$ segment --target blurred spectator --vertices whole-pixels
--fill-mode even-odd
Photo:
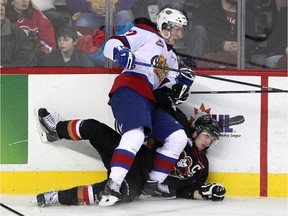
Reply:
[[[134,14],[139,18],[140,17],[145,17],[149,19],[153,22],[156,23],[156,19],[159,12],[159,11],[167,5],[168,5],[173,8],[178,10],[183,11],[184,8],[183,8],[185,0],[138,0],[137,3],[133,9],[132,9]]]
[[[87,55],[94,63],[96,67],[104,67],[105,59],[104,55],[103,54],[103,50],[105,43],[105,34],[104,27],[100,29],[96,30],[93,35],[88,34],[78,37],[78,41],[76,45],[76,49],[77,49],[83,53],[87,54]]]
[[[90,39],[90,35],[86,35],[80,38],[79,41],[81,43],[77,43],[77,48],[81,50],[88,55],[88,57],[94,61],[95,62],[95,66],[100,67],[104,67],[105,60],[105,56],[103,55],[103,51],[105,44],[105,28],[103,27],[94,32]],[[113,29],[113,35],[120,35],[130,30],[130,28],[134,26],[134,22],[130,22],[123,26],[118,26]]]
[[[60,28],[69,24],[69,22],[67,19],[61,12],[57,11],[56,7],[55,6],[55,0],[32,0],[32,2],[35,6],[38,9],[50,20],[53,26],[55,34],[55,38],[56,38],[56,34],[59,30]]]
[[[94,63],[83,53],[79,51],[74,47],[77,43],[78,36],[77,31],[72,27],[68,27],[68,26],[60,29],[57,35],[58,48],[50,53],[48,54],[46,63],[42,66],[46,66],[71,67],[93,67]]]
[[[22,29],[31,40],[36,50],[37,64],[40,64],[46,56],[46,54],[51,52],[56,46],[54,31],[53,27],[51,23],[43,13],[35,8],[30,0],[7,0],[6,13],[6,17],[13,23]]]
[[[197,59],[198,56],[208,61],[198,61],[198,67],[211,67],[220,66],[236,67],[237,59],[237,51],[238,47],[237,36],[237,0],[214,0],[212,1],[206,1],[202,3],[197,11],[195,11],[192,22],[192,27],[190,30],[190,36],[187,43],[187,55],[191,55]],[[253,14],[251,10],[246,10],[246,34],[250,35],[254,35],[256,30],[253,20]],[[254,49],[256,45],[254,41],[245,40],[247,57],[249,58],[249,52]]]
[[[35,54],[33,45],[22,30],[18,27],[10,23],[9,19],[5,18],[5,10],[6,0],[1,0],[0,11],[1,37],[1,67],[31,67],[35,65]]]
[[[268,57],[265,62],[265,66],[268,68],[277,69],[275,68],[283,69],[287,68],[288,44],[287,46],[287,0],[275,0],[276,6],[276,13],[274,17],[273,26],[273,30],[271,34],[268,38],[267,44],[268,52]]]
[[[74,26],[79,27],[86,27],[94,29],[99,29],[100,27],[105,25],[105,0],[66,0],[67,6],[76,12],[72,17],[72,20],[74,20]],[[134,17],[132,13],[129,9],[135,6],[136,0],[112,0],[113,6],[113,13],[114,15],[113,20],[115,26],[121,26],[133,21]]]

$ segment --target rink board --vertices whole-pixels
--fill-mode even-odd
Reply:
[[[34,68],[32,69],[2,69],[2,77],[7,76],[22,77],[24,85],[28,81],[28,98],[26,110],[22,108],[23,125],[7,125],[2,123],[2,137],[8,137],[16,139],[7,141],[1,138],[1,152],[13,152],[13,159],[10,153],[4,162],[1,157],[1,193],[23,194],[35,194],[39,192],[54,189],[63,189],[81,184],[87,184],[102,180],[106,177],[103,165],[97,152],[85,141],[78,142],[60,141],[50,144],[43,144],[38,136],[34,112],[40,107],[45,107],[56,116],[60,113],[59,119],[94,118],[114,128],[114,119],[110,108],[107,104],[108,100],[108,93],[115,77],[119,73],[120,69],[64,69]],[[210,162],[210,174],[209,181],[223,183],[227,189],[227,196],[258,196],[287,197],[287,94],[258,94],[225,94],[191,95],[187,103],[181,106],[189,119],[193,119],[196,112],[210,112],[218,121],[241,114],[245,117],[245,122],[239,125],[222,128],[222,136],[217,146],[209,151],[208,155]],[[267,85],[283,89],[287,88],[287,72],[266,71],[198,71],[199,73],[211,74],[230,79],[262,85]],[[259,89],[200,77],[197,77],[191,91],[236,90],[257,90]],[[13,136],[15,130],[24,132],[21,138]],[[10,108],[8,115],[12,115],[20,110]],[[23,98],[24,91],[19,91],[19,97]],[[11,132],[3,134],[3,128]],[[29,123],[25,128],[25,121]]]
[[[105,171],[58,171],[24,172],[21,171],[17,172],[1,172],[1,194],[36,194],[53,190],[64,190],[79,185],[86,185],[105,180],[107,176]],[[225,187],[227,191],[227,196],[234,196],[257,197],[259,196],[260,186],[259,182],[260,174],[246,173],[221,173],[219,172],[215,173],[211,172],[207,182],[221,182]],[[287,197],[287,174],[268,174],[268,197]],[[281,185],[281,190],[279,189],[279,185]]]

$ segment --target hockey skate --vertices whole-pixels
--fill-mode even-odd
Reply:
[[[169,188],[168,185],[162,184],[156,181],[151,180],[147,180],[147,181],[144,185],[143,189],[142,190],[142,194],[146,196],[161,197],[165,198],[166,199],[172,199],[176,198],[176,190],[174,189]]]
[[[59,140],[59,138],[56,131],[56,123],[54,119],[50,113],[44,108],[40,108],[38,111],[38,120],[40,124],[40,127],[38,127],[40,133],[40,137],[43,142],[45,143],[46,141],[50,142],[53,142]],[[45,137],[43,137],[44,135]],[[46,140],[45,139],[46,137]]]
[[[121,194],[119,191],[120,187],[121,186],[116,183],[111,180],[113,179],[109,179],[106,184],[103,192],[102,192],[99,204],[99,206],[109,206],[113,205],[117,202],[121,200]]]
[[[37,197],[36,196],[38,206],[42,207],[53,204],[59,204],[58,196],[58,192],[56,191],[51,191],[53,192],[41,193],[43,194],[38,194]]]

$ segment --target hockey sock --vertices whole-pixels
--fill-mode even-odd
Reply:
[[[118,143],[120,139],[120,135],[112,129],[106,125],[94,119],[90,119],[80,120],[76,119],[76,120],[61,121],[57,123],[56,130],[59,137],[59,138],[63,138],[71,140],[91,140],[89,141],[97,140],[101,143],[104,139],[104,143],[107,139],[102,138],[105,136],[112,136],[115,141],[118,145]]]
[[[61,191],[58,192],[59,202],[60,204],[65,205],[78,205],[78,201],[77,194],[78,187],[75,187],[73,188]]]
[[[153,160],[153,169],[149,174],[149,176],[151,180],[155,180],[161,183],[163,182],[175,165],[180,155],[187,143],[187,137],[184,131],[184,130],[181,129],[174,132],[167,137],[163,146],[163,147],[157,149],[156,152],[155,156]]]
[[[93,204],[99,200],[100,192],[104,191],[104,187],[106,182],[105,180],[104,182],[96,183],[92,185],[80,186],[79,186],[69,189],[61,191],[58,192],[59,202],[60,204],[65,205],[88,205]]]
[[[134,160],[136,154],[139,150],[144,141],[145,136],[143,127],[139,127],[141,128],[133,129],[123,134],[120,142],[118,147],[115,150],[112,157],[111,162],[111,172],[109,178],[113,179],[112,180],[120,185],[123,181]]]
[[[79,129],[81,124],[82,120],[72,120],[68,121],[61,121],[57,123],[56,130],[59,137],[60,138],[65,138],[71,140],[80,140],[82,139],[80,133]]]
[[[88,205],[93,204],[98,200],[95,200],[93,189],[92,185],[87,185],[89,186],[78,186],[77,192],[78,204],[81,205]]]

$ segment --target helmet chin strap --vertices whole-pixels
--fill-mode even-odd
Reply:
[[[166,36],[161,32],[163,31],[161,28],[160,33],[165,40],[167,44],[168,40],[169,36],[170,38],[170,31],[166,31],[168,32],[168,36]]]

